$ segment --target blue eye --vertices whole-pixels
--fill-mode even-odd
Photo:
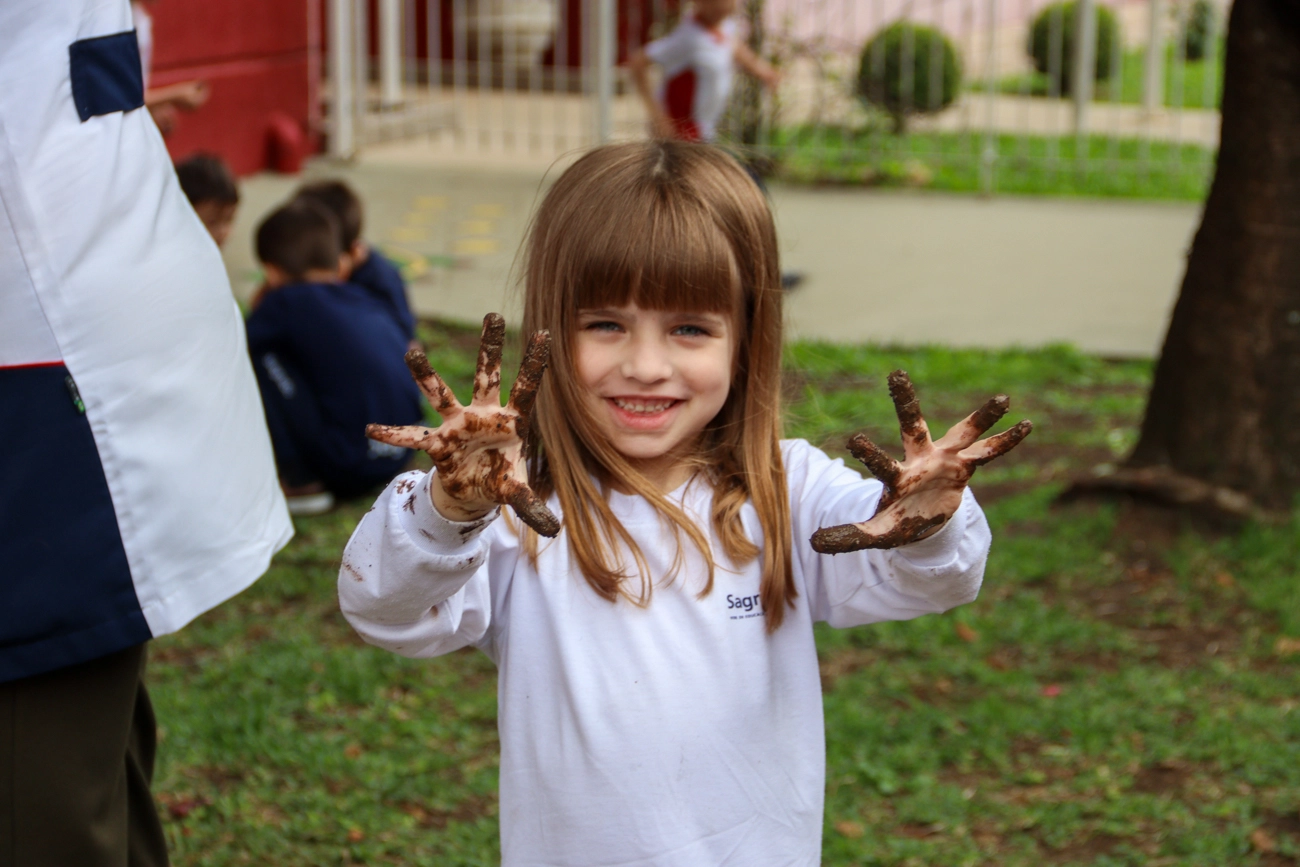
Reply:
[[[620,330],[619,324],[612,321],[593,321],[583,326],[584,330],[608,332],[614,332]]]
[[[693,337],[694,336],[709,336],[709,332],[705,329],[696,325],[682,325],[674,329],[674,333],[683,336]]]

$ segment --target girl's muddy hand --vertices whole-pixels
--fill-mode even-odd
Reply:
[[[847,447],[885,486],[874,516],[863,522],[820,529],[810,538],[813,549],[821,553],[837,554],[869,548],[894,548],[924,538],[948,521],[960,505],[964,490],[975,469],[1013,449],[1033,428],[1028,419],[993,437],[977,439],[1007,412],[1010,400],[1003,394],[990,399],[984,406],[953,427],[938,442],[932,442],[913,387],[906,373],[900,370],[889,375],[889,386],[899,419],[905,455],[901,465],[863,435],[854,436]]]
[[[485,317],[471,404],[463,406],[431,367],[423,351],[413,348],[405,357],[416,381],[442,419],[440,427],[368,425],[366,435],[375,440],[428,453],[437,471],[431,482],[431,496],[438,511],[450,520],[469,521],[484,516],[499,504],[509,504],[526,524],[541,534],[553,538],[560,530],[559,521],[527,484],[527,472],[523,454],[532,407],[548,361],[550,337],[544,330],[533,335],[506,405],[500,406],[500,371],[505,332],[504,318],[494,313]]]

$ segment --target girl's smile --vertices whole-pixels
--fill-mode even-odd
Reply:
[[[630,305],[616,308],[586,309],[579,311],[575,361],[590,413],[615,448],[662,490],[671,490],[687,480],[692,471],[687,461],[702,431],[721,409],[729,395],[736,339],[730,317],[726,314],[646,310]]]

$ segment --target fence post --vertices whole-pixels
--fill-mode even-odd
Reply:
[[[329,0],[329,68],[332,102],[329,120],[329,155],[336,158],[350,158],[355,149],[353,66],[352,48],[354,43],[352,0]]]
[[[401,0],[379,0],[378,11],[381,96],[381,104],[386,107],[393,107],[402,101],[401,81],[401,67],[402,63],[401,46]]]
[[[1088,127],[1088,112],[1093,97],[1096,63],[1097,31],[1097,14],[1094,0],[1078,0],[1075,26],[1074,67],[1072,71],[1075,133],[1079,140],[1080,150],[1075,153],[1077,158],[1083,153]]]
[[[614,69],[616,57],[616,13],[615,0],[592,0],[590,6],[594,8],[594,50],[591,56],[595,66],[595,99],[596,139],[598,144],[608,143],[612,136],[612,106],[614,86]]]
[[[995,174],[998,151],[996,113],[999,96],[998,88],[997,43],[999,9],[997,0],[989,0],[985,65],[987,105],[987,116],[980,165],[980,182],[981,192],[986,195],[992,195],[995,189]]]
[[[1160,0],[1149,0],[1148,38],[1145,57],[1144,94],[1143,105],[1148,114],[1158,111],[1163,104],[1164,43],[1161,24],[1164,13],[1164,3]]]

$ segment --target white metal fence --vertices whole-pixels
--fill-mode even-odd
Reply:
[[[1032,190],[1195,196],[1204,186],[1217,144],[1225,0],[1074,0],[1069,6],[1045,0],[750,0],[740,9],[750,46],[782,70],[782,83],[772,94],[739,77],[722,130],[723,142],[785,177],[848,183],[934,184],[950,188]],[[618,61],[644,41],[666,32],[688,10],[669,0],[324,0],[327,35],[325,110],[330,153],[343,156],[377,142],[398,138],[424,140],[433,151],[547,157],[604,140],[646,135],[646,116]],[[1030,56],[1037,28],[1037,60]]]

